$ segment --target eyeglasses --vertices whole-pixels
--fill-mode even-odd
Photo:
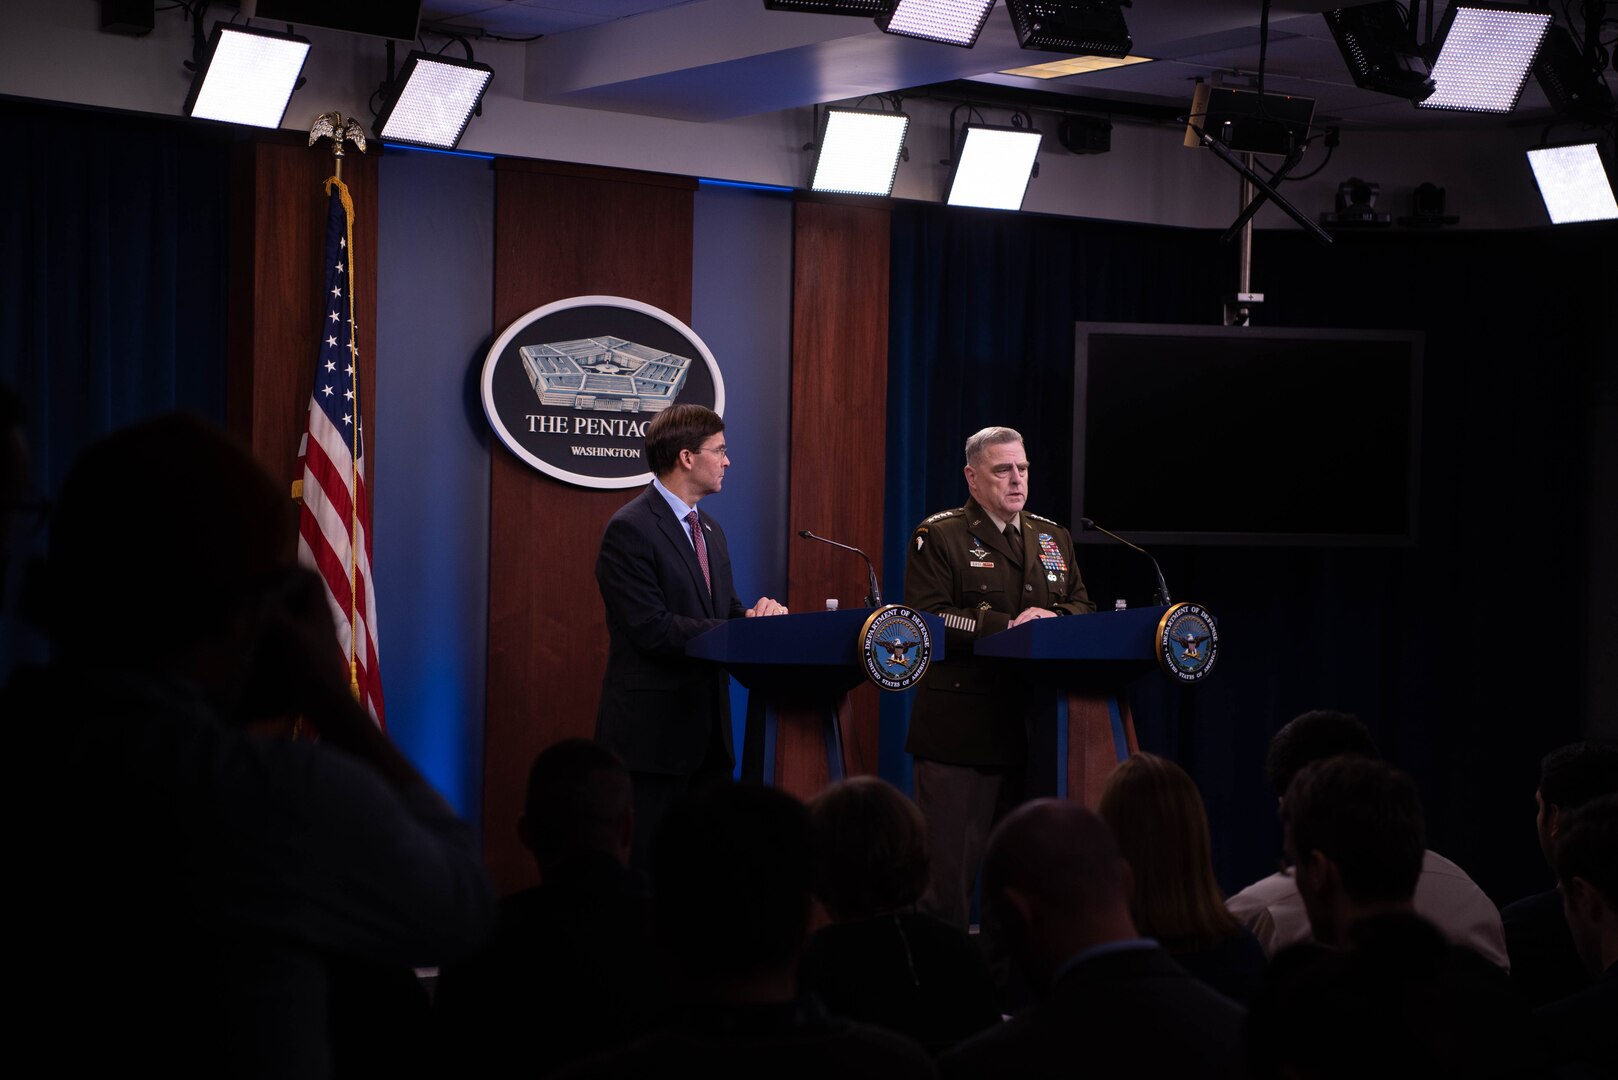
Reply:
[[[711,448],[703,447],[694,448],[691,452],[696,453],[710,452],[714,453],[722,457],[728,457],[728,448],[725,444],[720,446]]]

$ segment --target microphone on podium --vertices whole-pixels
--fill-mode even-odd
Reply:
[[[866,599],[867,607],[880,607],[882,603],[878,582],[874,570],[874,565],[866,553],[855,547],[819,536],[806,529],[798,531],[799,538],[814,540],[858,554],[866,561],[868,573],[869,594]]]
[[[1079,521],[1085,530],[1098,532],[1146,556],[1152,563],[1156,576],[1158,587],[1154,600],[1156,605],[1169,606],[1172,602],[1161,569],[1155,557],[1141,547],[1106,529],[1099,526],[1090,519],[1081,517]]]

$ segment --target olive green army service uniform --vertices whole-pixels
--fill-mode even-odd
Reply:
[[[905,582],[905,604],[943,617],[946,628],[946,659],[933,664],[917,690],[906,748],[917,757],[955,765],[1023,767],[1028,756],[1024,711],[1028,700],[1021,687],[1008,684],[1009,670],[976,659],[972,648],[977,639],[1006,629],[1014,616],[1029,608],[1046,608],[1063,615],[1094,611],[1075,563],[1071,536],[1064,527],[1024,510],[1021,515],[1021,544],[1016,551],[974,500],[962,508],[933,515],[917,526],[909,545]]]

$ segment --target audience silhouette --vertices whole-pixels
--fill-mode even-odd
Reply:
[[[927,838],[920,809],[893,786],[874,777],[858,777],[831,785],[808,803],[815,864],[815,890],[831,922],[810,937],[800,967],[800,988],[817,995],[832,1013],[906,1034],[934,1054],[999,1021],[996,991],[981,951],[965,931],[915,909],[929,881]]]
[[[29,822],[22,865],[39,884],[22,898],[23,1055],[65,1075],[145,1068],[170,1075],[328,1077],[348,1061],[345,992],[356,972],[386,972],[425,1005],[407,969],[451,959],[480,945],[492,922],[493,902],[474,836],[356,704],[337,652],[330,613],[317,578],[295,565],[291,503],[243,449],[201,421],[172,415],[119,431],[83,453],[64,482],[51,530],[46,587],[53,655],[48,667],[17,671],[0,704],[29,767],[19,786]],[[319,734],[319,743],[266,736],[252,724],[297,715]],[[382,1068],[409,1037],[400,1011],[385,1043],[374,1029],[365,1036]]]

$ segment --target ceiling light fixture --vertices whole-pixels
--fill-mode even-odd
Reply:
[[[301,72],[310,48],[309,40],[298,35],[216,23],[205,49],[201,41],[200,20],[196,20],[194,59],[195,75],[183,109],[186,116],[266,128],[279,128],[291,96],[301,81]]]
[[[1323,16],[1357,87],[1420,102],[1432,94],[1436,88],[1401,6],[1393,0],[1325,11]]]
[[[830,107],[824,110],[815,147],[816,158],[810,187],[815,191],[885,196],[892,192],[910,118],[902,112]]]
[[[873,18],[886,13],[893,0],[764,0],[764,8],[772,10],[794,11],[805,13],[850,16]]]
[[[969,48],[974,45],[996,0],[891,0],[891,11],[876,18],[877,25],[886,33],[922,39]]]
[[[1121,8],[1132,5],[1132,0],[1006,0],[1007,9],[1021,48],[1118,58],[1126,56],[1133,44]]]
[[[1420,108],[1500,113],[1510,112],[1518,101],[1552,18],[1549,13],[1530,4],[1491,3],[1481,0],[1461,0],[1446,9],[1437,38],[1431,73],[1437,91],[1417,104]]]

